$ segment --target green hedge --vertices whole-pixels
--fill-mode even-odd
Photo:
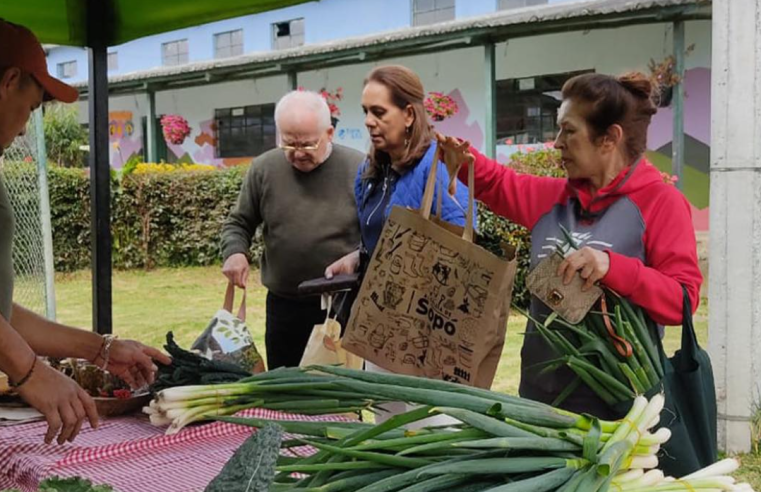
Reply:
[[[237,199],[245,169],[237,167],[213,172],[186,172],[139,174],[129,175],[120,180],[113,176],[111,182],[113,265],[120,269],[188,266],[212,264],[219,261],[219,236],[222,224]],[[49,176],[52,226],[56,269],[60,271],[71,271],[90,267],[90,201],[88,175],[80,169],[51,168]],[[261,246],[257,240],[252,249],[255,255]]]
[[[120,269],[209,265],[220,261],[219,238],[223,221],[235,203],[246,171],[244,166],[210,172],[184,172],[132,174],[120,179],[114,174],[112,178],[112,203],[113,265]],[[85,170],[51,167],[49,177],[55,263],[56,271],[72,271],[90,267],[90,201],[88,176]],[[480,244],[496,253],[500,251],[499,243],[505,241],[518,246],[520,252],[514,299],[519,305],[527,305],[528,299],[524,282],[529,263],[530,238],[527,230],[493,214],[480,204],[479,209]],[[557,176],[563,174],[554,150],[513,155],[511,166],[522,172],[548,176]],[[257,237],[252,248],[252,257],[258,258],[261,250],[261,240]],[[13,179],[13,173],[6,173],[6,179]]]

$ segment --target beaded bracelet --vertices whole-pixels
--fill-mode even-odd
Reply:
[[[103,365],[99,367],[106,372],[110,358],[110,350],[114,340],[116,340],[118,337],[114,335],[104,335],[102,344],[98,354],[93,362],[96,366],[95,361],[99,358],[103,359]]]
[[[37,356],[35,355],[31,366],[29,370],[24,377],[17,382],[9,381],[9,386],[12,388],[17,389],[23,385],[29,380],[33,373],[37,363]]]

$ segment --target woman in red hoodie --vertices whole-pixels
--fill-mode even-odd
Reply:
[[[615,77],[599,74],[585,74],[570,79],[562,89],[563,101],[558,114],[559,131],[554,146],[560,151],[567,178],[552,178],[518,174],[512,169],[486,157],[451,137],[440,137],[442,156],[452,175],[459,169],[459,179],[467,183],[467,163],[475,166],[475,195],[494,212],[530,229],[532,238],[531,261],[532,268],[564,241],[561,226],[572,232],[581,249],[567,256],[557,272],[568,284],[577,272],[586,280],[586,289],[598,282],[641,306],[658,325],[678,325],[682,322],[683,286],[687,289],[693,310],[697,307],[702,279],[697,260],[695,236],[689,203],[675,187],[664,183],[659,171],[644,158],[647,130],[656,108],[651,99],[652,86],[644,75],[636,73]],[[576,378],[568,368],[542,374],[543,362],[557,357],[529,323],[522,351],[521,396],[550,403]],[[590,388],[582,385],[561,405],[571,411],[592,413],[604,418],[618,418]],[[542,319],[550,312],[539,300],[532,299],[530,311],[535,319]]]

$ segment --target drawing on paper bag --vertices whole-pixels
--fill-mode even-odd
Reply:
[[[479,318],[483,315],[496,274],[487,266],[480,264],[472,258],[462,258],[459,253],[434,239],[395,222],[389,218],[373,256],[370,270],[374,272],[363,287],[357,302],[360,307],[350,321],[345,338],[351,351],[361,354],[374,354],[397,368],[415,368],[417,372],[430,378],[473,384],[478,366],[476,343],[479,335]]]

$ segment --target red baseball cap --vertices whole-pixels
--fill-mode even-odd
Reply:
[[[41,85],[45,92],[44,100],[57,100],[67,103],[72,103],[78,99],[78,90],[51,76],[48,72],[45,52],[35,35],[28,28],[0,19],[0,67],[16,67],[29,74]]]

